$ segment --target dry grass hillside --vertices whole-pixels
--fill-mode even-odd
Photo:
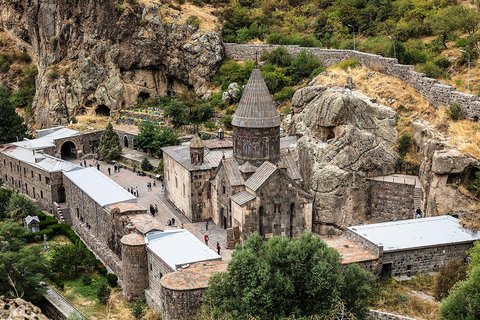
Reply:
[[[362,91],[368,96],[372,98],[376,98],[378,102],[391,107],[398,112],[399,116],[398,125],[398,130],[400,135],[404,133],[411,133],[410,125],[410,121],[415,118],[421,118],[431,123],[437,130],[445,135],[450,145],[469,156],[480,159],[480,124],[466,120],[451,121],[447,116],[444,108],[434,108],[415,91],[412,87],[407,85],[400,80],[378,73],[369,76],[367,75],[375,71],[362,67],[358,67],[353,69],[343,70],[335,66],[331,66],[327,71],[329,76],[320,75],[317,79],[317,84],[343,86],[346,82],[346,77],[351,76],[356,85],[357,89]],[[407,160],[415,160],[412,152]]]

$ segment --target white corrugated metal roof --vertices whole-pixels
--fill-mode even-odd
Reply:
[[[55,147],[54,140],[74,136],[81,134],[79,132],[71,129],[65,128],[61,128],[50,133],[40,138],[15,142],[13,144],[24,148],[33,149],[40,149],[44,148]]]
[[[64,172],[64,176],[78,187],[102,207],[113,204],[123,202],[137,202],[137,198],[127,191],[122,187],[95,168],[93,167],[85,168],[79,167],[75,170]]]
[[[147,248],[165,262],[172,270],[176,271],[176,266],[198,262],[202,261],[215,260],[221,259],[221,256],[212,250],[187,230],[182,228],[181,230],[170,230],[162,232],[152,232],[146,234],[145,240]]]
[[[38,152],[34,152],[34,150],[24,148],[13,145],[8,145],[0,151],[1,152],[23,162],[38,168],[47,172],[54,172],[64,170],[69,170],[77,167],[76,165],[64,160],[57,158],[51,156],[43,153]]]
[[[450,216],[438,216],[425,218],[405,220],[390,222],[349,227],[349,229],[379,246],[383,246],[384,252],[401,250],[440,245],[475,241],[480,239],[480,233],[464,228],[460,225],[459,220]]]

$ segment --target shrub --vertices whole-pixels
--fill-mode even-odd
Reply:
[[[475,173],[475,177],[474,178],[470,184],[468,188],[471,192],[472,192],[478,197],[480,196],[480,168],[478,168],[479,170]]]
[[[124,9],[125,11],[125,6],[121,4],[117,3],[115,6],[115,11],[117,11],[119,13],[123,13]]]
[[[84,284],[88,286],[91,285],[92,281],[92,277],[88,273],[84,273],[81,279]]]
[[[98,269],[97,267],[99,273],[104,276],[106,276],[107,272],[108,274],[107,268],[103,265],[99,265]]]
[[[319,75],[320,73],[325,71],[326,70],[322,67],[317,67],[319,68],[314,69],[310,75],[310,79],[312,79]]]
[[[282,90],[274,95],[274,100],[277,101],[285,101],[290,100],[293,96],[295,92],[295,90],[290,87],[284,87]]]
[[[142,18],[139,22],[140,26],[143,27],[146,25],[147,25],[147,20],[143,19]]]
[[[338,67],[343,70],[348,70],[349,68],[352,69],[356,67],[358,63],[358,60],[354,59],[348,59],[343,61],[339,63],[338,62]]]
[[[264,51],[261,56],[260,60],[265,61],[272,64],[272,65],[276,65],[280,67],[287,67],[291,65],[292,59],[291,55],[290,55],[285,47],[281,46],[269,52],[268,51]]]
[[[405,133],[399,138],[398,143],[398,151],[402,159],[403,158],[406,156],[406,155],[411,146],[412,142],[412,140],[411,136]]]
[[[231,123],[233,119],[234,118],[230,115],[227,115],[221,118],[223,119],[221,120],[223,125],[224,125],[224,127],[228,129],[232,129],[232,125]]]
[[[451,66],[451,63],[449,59],[444,56],[440,57],[439,57],[434,60],[434,64],[441,68],[445,70]]]
[[[141,163],[141,167],[143,171],[151,171],[153,170],[153,166],[152,165],[146,156],[142,161]]]
[[[457,38],[456,44],[455,44],[457,48],[463,48],[467,46],[468,44],[468,40],[464,38],[459,38],[458,40]]]
[[[228,108],[225,110],[225,114],[228,115],[233,115],[235,111],[234,109]]]
[[[58,70],[56,68],[52,68],[54,69],[49,70],[45,75],[48,80],[51,81],[52,81],[59,78]]]
[[[146,313],[145,302],[141,299],[137,299],[137,300],[133,302],[130,306],[130,308],[132,315],[135,319],[141,319]]]
[[[111,287],[115,287],[117,284],[118,278],[115,274],[109,273],[108,274],[107,272],[106,277],[108,283]]]
[[[45,229],[50,226],[58,223],[57,219],[51,216],[47,216],[45,220],[41,221],[40,222],[40,229]]]
[[[186,20],[187,23],[197,28],[198,29],[200,25],[201,21],[202,20],[195,15],[191,15],[193,16],[189,16]]]
[[[434,292],[433,296],[438,302],[447,297],[450,290],[454,284],[465,279],[466,278],[468,266],[464,263],[462,259],[453,259],[448,262],[448,264],[441,268],[438,273],[434,277]]]
[[[211,120],[207,121],[204,124],[205,128],[209,129],[210,130],[214,130],[216,127],[216,123],[213,121],[209,121]]]
[[[106,304],[108,301],[111,293],[111,289],[105,282],[101,282],[97,289],[97,293],[96,294],[98,299],[104,304]]]
[[[448,117],[453,120],[456,121],[462,118],[462,108],[457,102],[454,103],[445,109],[445,112]]]
[[[419,71],[425,73],[428,77],[440,79],[449,79],[450,77],[444,70],[432,62],[431,61],[427,61],[427,62],[419,67]]]
[[[316,68],[322,67],[322,63],[319,59],[314,56],[312,52],[303,50],[296,58],[292,60],[290,72],[289,76],[290,75],[295,83],[298,83],[299,81],[309,77]]]

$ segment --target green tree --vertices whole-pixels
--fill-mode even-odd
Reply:
[[[448,296],[448,293],[454,284],[465,279],[467,274],[467,266],[462,259],[452,259],[446,266],[442,267],[439,271],[434,277],[434,296],[437,301],[440,301]]]
[[[170,104],[166,105],[164,108],[164,112],[165,116],[170,117],[171,122],[173,126],[178,128],[179,127],[188,123],[189,117],[189,109],[187,105],[183,102],[175,99],[173,100],[172,100]]]
[[[293,59],[291,64],[290,75],[295,83],[297,83],[305,78],[308,78],[312,74],[313,70],[318,69],[316,68],[322,67],[322,62],[315,57],[313,53],[309,51],[303,50],[297,57]]]
[[[1,184],[0,186],[0,220],[2,220],[6,218],[6,207],[14,191],[11,189],[7,189],[1,188]]]
[[[143,123],[139,128],[140,132],[138,136],[134,139],[134,147],[139,149],[150,150],[154,155],[162,157],[162,152],[161,148],[168,146],[177,145],[181,144],[181,141],[178,137],[178,133],[172,129],[167,127],[158,127],[150,123]]]
[[[437,15],[431,16],[430,20],[431,28],[434,34],[439,36],[445,49],[447,49],[446,42],[451,39],[455,31],[458,29],[460,20],[458,15],[459,13],[459,8],[455,7],[450,7],[445,9],[440,10]]]
[[[222,117],[221,121],[224,127],[228,129],[232,129],[232,125],[233,117],[230,115],[226,115]]]
[[[345,308],[356,315],[360,319],[365,318],[370,300],[374,292],[375,280],[375,276],[372,274],[367,272],[358,265],[356,264],[351,264],[346,268],[344,275],[344,283],[342,292],[342,296],[345,302]]]
[[[0,87],[0,144],[12,142],[23,139],[23,138],[28,136],[26,132],[27,132],[27,127],[24,123],[24,119],[16,113],[15,109],[9,99],[9,95],[8,91],[6,87]]]
[[[110,297],[111,291],[112,290],[105,282],[101,282],[97,289],[97,298],[104,304],[106,304],[108,301]]]
[[[77,275],[81,269],[86,269],[95,265],[95,257],[91,251],[80,241],[78,241],[74,244],[67,244],[53,247],[50,256],[52,270],[61,274],[63,278],[70,279]]]
[[[45,279],[45,275],[48,275],[49,271],[48,263],[45,258],[41,253],[42,247],[40,246],[26,247],[24,241],[17,236],[27,230],[22,225],[8,221],[5,222],[0,222],[0,243],[2,243],[0,250],[0,286],[0,294],[12,298],[22,297],[29,301],[37,301],[43,297],[46,292]]]
[[[209,120],[213,117],[215,109],[207,102],[201,102],[203,103],[198,103],[193,107],[190,110],[189,115],[189,119],[191,123],[199,125],[200,124],[205,122]]]
[[[35,87],[25,87],[21,89],[12,93],[10,100],[13,106],[17,108],[22,108],[26,107],[31,106],[36,91]]]
[[[22,194],[18,192],[13,192],[5,208],[6,215],[10,218],[15,220],[20,221],[29,215],[34,215],[38,212],[38,208],[35,205],[33,201]]]
[[[456,283],[451,290],[447,298],[445,299],[440,308],[440,319],[447,320],[473,320],[478,319],[478,315],[480,315],[480,242],[477,241],[470,252],[471,259],[469,267],[467,279]]]
[[[398,143],[398,151],[402,159],[405,157],[409,150],[412,144],[412,140],[411,136],[405,133],[399,138]]]
[[[150,161],[149,161],[147,157],[146,157],[142,160],[141,165],[142,170],[146,171],[150,171],[154,168],[153,167]]]
[[[146,313],[146,306],[144,300],[140,299],[137,299],[137,300],[132,303],[131,302],[130,308],[132,315],[135,319],[141,319]]]
[[[374,284],[371,276],[361,269],[353,266],[348,273],[348,281],[355,277],[354,285],[360,288],[347,287],[356,292],[343,296],[348,289],[344,288],[345,281],[343,276],[339,253],[325,244],[321,239],[308,233],[303,235],[297,240],[275,236],[265,243],[258,234],[252,235],[246,242],[244,246],[237,247],[228,266],[227,272],[215,274],[210,280],[210,284],[203,298],[204,306],[216,319],[226,314],[231,314],[234,319],[247,319],[249,315],[262,319],[277,319],[293,315],[301,317],[316,315],[322,317],[329,315],[344,298],[353,309],[362,310]]]
[[[109,161],[115,159],[120,155],[122,148],[119,137],[113,128],[112,124],[109,122],[106,128],[101,137],[99,147],[99,156]]]

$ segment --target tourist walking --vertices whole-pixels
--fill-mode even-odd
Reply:
[[[158,214],[158,207],[155,203],[155,208],[154,209],[155,211],[155,215]]]
[[[108,169],[108,174],[111,175],[111,169],[109,166],[108,168],[107,171]]]
[[[80,166],[83,166],[83,163],[81,159],[80,162]]]
[[[422,218],[422,211],[419,206],[418,208],[417,206],[416,212],[416,216],[417,220],[418,218]]]
[[[170,219],[172,220],[172,224],[174,227],[175,223],[175,218]]]
[[[101,171],[100,170],[100,164],[98,162],[97,164],[96,167],[97,165],[97,170]]]
[[[215,247],[217,247],[217,251],[218,255],[220,255],[220,251],[221,247],[220,248],[219,242],[217,242],[217,246]]]
[[[209,238],[208,235],[205,234],[204,239],[205,241],[205,243],[208,247],[208,242]]]
[[[151,215],[154,216],[155,214],[155,210],[153,205],[151,204],[150,203],[150,207],[149,207]]]
[[[171,221],[170,218],[167,222],[168,226],[171,226]]]
[[[121,168],[120,164],[117,164],[117,171],[120,172],[120,166]]]
[[[184,226],[182,222],[181,227],[181,229],[184,229]]]
[[[206,229],[207,232],[208,230],[208,223],[209,225],[208,220],[206,220],[206,225],[205,223]]]
[[[156,187],[156,182],[157,181],[153,180],[153,187]]]
[[[118,166],[114,165],[114,173],[118,172],[117,171],[117,167]]]
[[[85,159],[83,160],[84,166],[85,167],[87,167],[87,164]]]

